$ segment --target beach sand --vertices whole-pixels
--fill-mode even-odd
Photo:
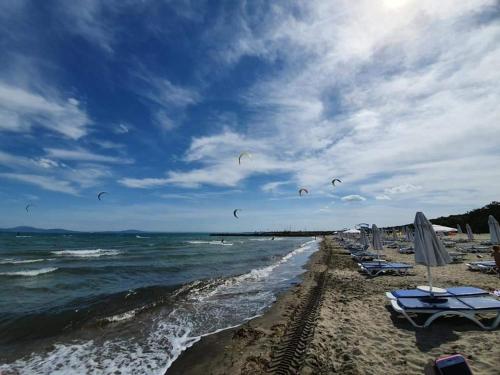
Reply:
[[[423,374],[427,363],[442,355],[460,353],[465,356],[475,374],[500,374],[500,330],[484,331],[468,320],[460,318],[440,318],[427,329],[415,329],[402,317],[392,312],[384,292],[396,289],[411,288],[426,284],[426,268],[417,264],[409,276],[382,276],[370,279],[359,273],[356,264],[344,250],[334,240],[327,238],[321,243],[320,250],[311,257],[301,284],[293,287],[281,296],[265,314],[239,327],[221,332],[204,338],[182,354],[166,374],[264,374],[284,363],[292,363],[289,373],[312,374]],[[500,288],[500,278],[494,275],[468,271],[464,262],[432,269],[434,285],[441,287],[468,285],[490,290]],[[381,252],[390,260],[414,263],[413,255],[401,255],[394,249],[385,249]],[[475,254],[468,254],[465,261],[479,260]],[[293,336],[300,325],[301,337]],[[482,259],[488,259],[490,255],[484,254]],[[315,293],[320,297],[310,298]]]

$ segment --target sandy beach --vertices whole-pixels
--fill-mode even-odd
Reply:
[[[166,374],[252,374],[277,373],[322,374],[422,374],[427,363],[442,355],[460,353],[465,356],[475,374],[497,374],[500,367],[500,330],[484,331],[468,320],[457,318],[441,318],[426,329],[414,329],[407,320],[393,312],[384,293],[395,289],[412,288],[426,283],[425,267],[416,265],[409,276],[384,276],[369,278],[359,273],[356,264],[339,244],[331,238],[325,238],[316,254],[312,255],[302,282],[281,295],[269,310],[262,316],[248,322],[242,326],[205,337],[182,354],[174,363]],[[469,285],[489,290],[500,289],[500,278],[494,275],[468,271],[464,262],[478,260],[476,254],[468,254],[463,262],[433,269],[434,285],[442,287]],[[414,263],[413,255],[400,254],[394,249],[385,249],[381,252],[390,260]]]

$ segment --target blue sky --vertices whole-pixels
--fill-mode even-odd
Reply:
[[[417,210],[423,210],[428,217],[461,212],[499,199],[500,178],[500,84],[500,38],[499,7],[497,1],[424,1],[402,0],[368,1],[172,1],[92,0],[76,2],[7,0],[0,3],[0,207],[0,227],[27,225],[85,230],[115,230],[131,228],[164,231],[258,230],[275,229],[327,229],[347,227],[360,222],[376,223],[380,226],[411,222]],[[334,189],[329,181],[338,177],[344,182]],[[245,150],[252,154],[238,163],[238,155]],[[95,197],[100,190],[109,192],[101,202]],[[232,216],[234,208],[242,208],[239,221]],[[305,187],[311,194],[299,197],[298,188]],[[34,205],[28,214],[24,208],[29,202]]]

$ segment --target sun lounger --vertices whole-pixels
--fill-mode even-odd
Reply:
[[[390,298],[391,305],[395,312],[402,314],[415,328],[423,328],[427,327],[440,317],[445,316],[460,316],[471,320],[485,330],[491,330],[497,328],[500,323],[500,302],[495,296],[480,294],[479,295],[463,296],[452,296],[435,298],[423,297],[406,297]],[[487,313],[496,313],[496,317],[491,325],[485,325],[478,315]],[[409,315],[424,315],[428,316],[423,325],[418,323]]]
[[[465,254],[460,252],[449,252],[450,257],[452,258],[452,262],[455,263],[459,263],[463,262]]]
[[[478,246],[472,245],[474,246],[466,247],[457,247],[457,251],[458,250],[462,252],[475,253],[487,253],[491,251],[491,248],[487,246]]]
[[[358,263],[359,268],[360,266],[360,271],[370,276],[377,276],[381,274],[390,273],[398,275],[404,275],[408,274],[408,271],[414,267],[409,264],[404,263],[388,262],[364,262],[362,263]]]
[[[400,254],[413,254],[414,252],[414,251],[413,247],[403,247],[405,248],[400,248],[399,251]]]
[[[443,245],[446,247],[455,247],[456,245],[457,244],[453,241],[442,241]]]
[[[385,246],[388,248],[399,248],[399,245],[395,242],[384,242]]]
[[[352,253],[351,256],[354,260],[359,262],[366,261],[371,261],[378,258],[378,257],[383,258],[386,256],[382,255],[377,255],[376,253],[366,252],[360,252],[358,253]]]
[[[457,297],[489,295],[488,291],[479,288],[466,286],[461,286],[459,287],[451,287],[446,289],[446,293],[440,293],[438,297]],[[397,290],[390,292],[386,293],[387,298],[391,299],[406,298],[423,298],[431,296],[429,292],[418,289],[407,289],[405,290]]]
[[[469,270],[474,271],[479,271],[487,273],[496,273],[498,272],[498,268],[495,261],[491,261],[483,261],[471,262],[466,264]]]

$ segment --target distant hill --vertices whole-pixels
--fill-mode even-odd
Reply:
[[[471,227],[473,232],[478,233],[486,233],[489,231],[488,222],[488,216],[493,215],[498,221],[500,218],[500,202],[494,201],[489,204],[481,208],[476,209],[463,214],[453,215],[429,220],[434,224],[442,225],[455,228],[459,223],[465,233],[465,225],[468,223]]]
[[[51,229],[44,229],[26,226],[17,226],[19,227],[7,228],[0,228],[0,232],[9,233],[51,233],[58,234],[79,233],[85,233],[85,232],[69,230],[57,228]],[[128,229],[130,230],[116,231],[109,231],[95,232],[98,233],[118,233],[129,234],[146,233],[140,230]]]

